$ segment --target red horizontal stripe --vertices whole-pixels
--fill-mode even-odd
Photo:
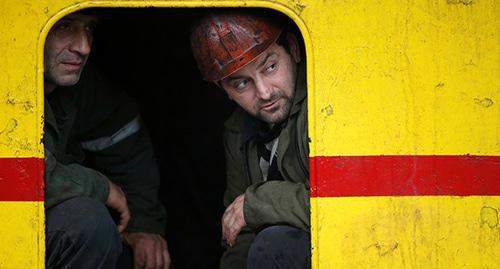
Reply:
[[[44,167],[44,163],[43,159],[37,158],[0,158],[0,201],[44,201],[44,193],[43,186],[44,182],[43,177]]]
[[[459,196],[478,195],[500,195],[500,156],[474,156],[467,155],[463,156],[349,156],[327,157],[311,157],[311,197],[371,196],[407,196],[430,195],[455,195]]]

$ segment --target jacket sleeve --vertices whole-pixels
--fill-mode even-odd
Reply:
[[[79,120],[80,126],[78,139],[86,152],[88,164],[105,175],[122,188],[126,196],[131,215],[131,219],[126,229],[129,232],[142,232],[164,234],[166,221],[165,210],[159,199],[158,194],[160,182],[160,177],[150,138],[138,115],[138,109],[134,101],[126,95],[124,91],[97,74],[90,74],[93,79],[84,81],[81,87]]]
[[[44,168],[45,190],[45,207],[48,209],[66,200],[76,197],[88,197],[93,198],[105,203],[109,193],[109,181],[107,177],[95,170],[85,167],[74,161],[62,161],[57,159],[54,154],[56,150],[56,140],[58,136],[55,127],[56,121],[52,110],[46,98],[45,99],[45,120],[43,142],[45,147]]]
[[[228,167],[228,177],[227,186],[224,198],[224,203],[226,207],[239,195],[245,193],[244,214],[247,225],[253,230],[259,229],[260,227],[277,224],[288,224],[306,231],[310,230],[310,192],[308,183],[299,183],[283,181],[270,181],[257,183],[249,185],[244,182],[245,177],[241,176],[239,169],[235,169],[235,163],[228,159],[228,164],[232,169]]]
[[[228,179],[225,203],[232,202],[240,193],[245,193],[244,213],[246,222],[248,227],[255,230],[265,226],[277,224],[287,224],[304,230],[309,232],[310,226],[310,198],[309,177],[308,156],[307,115],[304,103],[303,113],[298,116],[297,123],[292,133],[296,139],[291,146],[294,150],[296,159],[300,164],[293,162],[285,167],[289,173],[293,173],[292,177],[294,181],[286,181],[272,180],[264,182],[255,183],[245,182],[248,177],[245,172],[245,160],[242,155],[242,151],[234,148],[229,148],[228,144],[225,145],[226,149],[227,169]],[[230,143],[239,145],[234,135],[229,137],[228,141],[232,139]]]
[[[248,180],[248,176],[244,170],[244,160],[240,146],[241,146],[238,142],[237,144],[238,138],[231,130],[226,130],[224,136],[224,144],[226,163],[226,189],[224,195],[224,204],[227,208],[234,200],[238,196],[246,192],[246,188],[251,184]]]
[[[158,197],[160,179],[152,147],[147,133],[143,126],[139,131],[123,140],[109,147],[89,154],[92,166],[110,177],[111,180],[122,188],[126,196],[129,208],[131,212],[131,219],[126,229],[129,232],[144,232],[160,234],[164,235],[165,223],[165,211]]]
[[[53,155],[49,150],[45,150],[45,205],[48,209],[64,201],[76,197],[87,197],[94,198],[104,203],[106,202],[109,191],[109,186],[108,179],[102,174],[95,170],[87,168],[77,163],[67,164],[63,164],[57,161]]]
[[[254,184],[247,188],[245,195],[245,202],[244,209],[245,219],[248,226],[257,229],[260,227],[269,225],[282,224],[292,225],[305,231],[309,231],[310,225],[310,215],[309,210],[310,206],[309,197],[309,187],[304,183],[298,183],[282,181],[268,181]]]

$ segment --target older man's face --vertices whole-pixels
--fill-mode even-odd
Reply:
[[[65,17],[55,24],[48,34],[45,45],[44,56],[44,71],[45,81],[53,86],[70,86],[76,84],[84,67],[91,49],[93,37],[93,33],[97,20],[95,16],[76,13]]]

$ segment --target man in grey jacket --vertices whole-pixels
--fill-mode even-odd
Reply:
[[[170,260],[167,244],[163,238],[165,226],[165,212],[158,198],[159,176],[149,138],[139,119],[135,103],[86,63],[91,49],[93,33],[97,19],[95,12],[84,10],[67,16],[58,21],[49,32],[45,43],[44,56],[45,124],[44,128],[46,207],[46,268],[114,268],[122,248],[122,240],[132,248],[134,255],[134,268],[169,268]],[[112,218],[114,212],[117,216],[117,225]]]
[[[298,41],[296,37],[275,14],[268,14],[264,12],[223,11],[207,15],[194,24],[191,34],[191,44],[194,56],[204,79],[215,83],[225,90],[229,98],[240,106],[226,122],[224,141],[226,155],[227,185],[224,202],[227,207],[222,219],[223,239],[229,244],[221,260],[221,268],[310,268],[309,197],[309,177],[305,70]]]

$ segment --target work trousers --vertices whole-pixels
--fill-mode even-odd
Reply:
[[[304,231],[290,226],[276,225],[267,228],[259,232],[256,236],[250,248],[247,260],[247,269],[253,269],[306,269],[311,267],[311,256],[310,233]]]
[[[122,250],[122,246],[119,234],[115,224],[110,215],[106,207],[98,201],[88,198],[80,197],[65,201],[46,211],[46,268],[54,268],[111,269],[115,268],[118,257]]]

